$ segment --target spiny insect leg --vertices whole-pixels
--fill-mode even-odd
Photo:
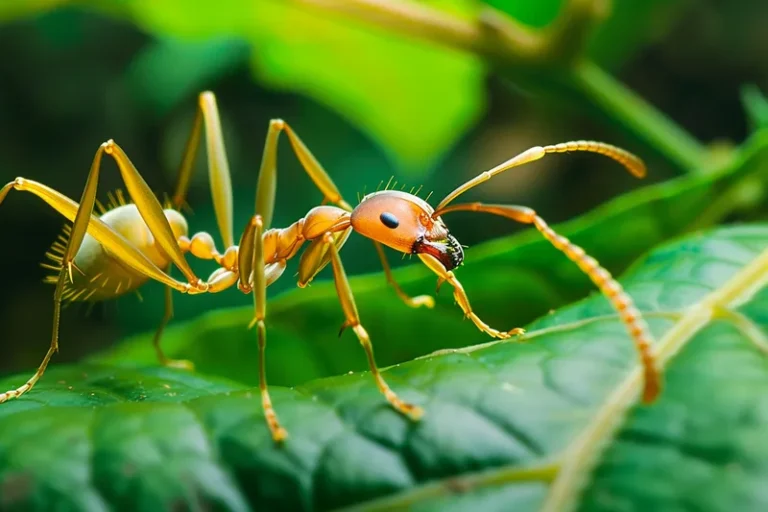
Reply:
[[[257,215],[252,220],[253,232],[253,261],[252,265],[253,273],[254,318],[252,325],[256,324],[259,352],[259,377],[263,411],[274,441],[278,443],[283,442],[288,436],[286,429],[281,426],[274,408],[268,391],[265,360],[266,338],[266,328],[264,323],[266,316],[266,297],[267,279],[265,275],[265,266],[263,246],[263,219]]]
[[[388,385],[381,374],[376,364],[370,338],[367,332],[361,324],[359,316],[352,292],[331,233],[327,233],[323,238],[330,250],[336,288],[345,316],[345,321],[342,328],[351,327],[366,353],[370,370],[378,388],[390,404],[401,413],[408,416],[412,419],[417,420],[423,415],[423,409],[415,405],[403,401]]]

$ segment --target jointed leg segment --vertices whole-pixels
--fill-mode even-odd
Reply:
[[[254,245],[253,256],[253,281],[254,309],[255,313],[254,320],[256,326],[259,351],[259,366],[260,388],[263,408],[266,420],[275,442],[281,442],[287,438],[287,431],[280,425],[269,395],[267,386],[265,360],[266,336],[266,329],[264,321],[266,317],[266,288],[265,267],[262,237],[263,233],[263,223],[261,217],[257,215],[252,219]]]
[[[12,189],[31,192],[42,199],[74,223],[61,262],[61,267],[54,294],[54,307],[51,346],[34,376],[19,388],[0,394],[0,403],[20,396],[33,387],[43,374],[52,356],[58,349],[58,331],[62,297],[67,279],[71,281],[75,258],[88,232],[116,258],[137,272],[163,283],[179,291],[187,293],[198,293],[206,291],[207,286],[192,273],[176,241],[171,228],[159,203],[126,155],[111,139],[100,146],[94,157],[82,196],[79,204],[45,185],[20,177],[0,188],[0,203]],[[109,226],[92,214],[95,203],[101,160],[104,152],[115,158],[128,191],[152,234],[171,259],[177,263],[189,280],[186,284],[172,278]]]
[[[387,281],[393,288],[398,296],[407,306],[415,308],[422,306],[432,309],[435,303],[433,297],[428,295],[422,295],[411,297],[406,293],[402,289],[396,281],[393,276],[382,245],[382,244],[374,240],[374,244],[380,259]]]
[[[533,210],[527,207],[507,205],[487,205],[480,203],[470,203],[446,207],[442,213],[457,211],[470,211],[490,213],[508,218],[521,223],[533,224],[548,241],[578,265],[604,294],[616,309],[634,341],[644,369],[645,385],[643,396],[645,402],[652,402],[661,390],[660,373],[657,368],[652,346],[652,339],[647,326],[629,295],[625,293],[620,284],[593,258],[587,255],[582,248],[573,244],[566,238],[558,234]]]
[[[454,297],[457,303],[467,317],[474,323],[477,328],[495,338],[504,339],[517,335],[522,335],[525,331],[521,328],[515,328],[508,331],[500,331],[491,327],[480,319],[473,311],[466,293],[461,284],[452,271],[448,271],[439,260],[428,254],[419,254],[419,258],[425,263],[427,267],[438,275],[438,287],[444,282],[449,283],[454,289]]]
[[[265,230],[270,227],[274,208],[277,174],[277,146],[280,132],[285,131],[297,157],[309,176],[324,196],[323,202],[332,203],[345,210],[352,211],[351,207],[342,197],[338,189],[330,177],[310,151],[286,122],[280,119],[274,119],[270,122],[259,174],[258,189],[256,201],[256,213],[262,217]]]
[[[50,346],[43,360],[34,374],[28,381],[18,388],[0,394],[0,403],[19,397],[23,394],[31,389],[43,375],[51,358],[58,350],[58,332],[60,316],[62,296],[68,275],[68,270],[66,266],[62,266],[54,293],[54,306],[52,336]],[[0,193],[0,203],[4,195]]]
[[[342,329],[350,326],[358,338],[366,353],[370,370],[378,388],[392,406],[397,410],[415,420],[420,418],[423,414],[423,410],[419,407],[405,402],[396,395],[385,381],[379,371],[375,361],[373,350],[369,335],[362,325],[350,287],[331,233],[327,233],[323,239],[330,249],[336,289],[345,315],[345,320]]]
[[[190,360],[176,359],[169,359],[164,353],[160,345],[161,338],[165,328],[173,317],[173,290],[168,286],[164,286],[164,313],[160,324],[153,338],[153,344],[159,361],[162,365],[173,368],[178,368],[191,371],[194,370],[194,365]],[[169,267],[163,270],[167,273],[170,269]]]

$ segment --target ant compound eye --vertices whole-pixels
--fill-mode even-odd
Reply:
[[[383,212],[380,216],[381,222],[387,227],[391,229],[395,229],[399,226],[399,222],[395,215],[391,213],[387,212]]]

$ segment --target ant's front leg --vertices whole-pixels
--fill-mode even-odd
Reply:
[[[431,255],[422,253],[418,255],[428,268],[437,274],[439,279],[438,285],[447,282],[454,288],[454,298],[466,316],[482,331],[496,338],[505,339],[515,335],[521,335],[525,333],[524,329],[520,328],[515,328],[509,331],[500,331],[491,327],[480,319],[473,311],[468,298],[461,284],[455,276],[452,271],[446,270],[440,261]]]
[[[413,297],[409,296],[399,285],[392,274],[383,246],[380,242],[374,240],[374,244],[380,259],[385,275],[387,282],[391,285],[398,296],[406,305],[413,308],[417,308],[423,306],[430,309],[434,307],[435,302],[433,297],[428,295],[421,295]]]

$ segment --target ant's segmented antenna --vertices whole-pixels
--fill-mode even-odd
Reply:
[[[513,168],[541,159],[547,154],[573,152],[589,152],[604,155],[623,165],[630,173],[639,178],[645,177],[646,167],[642,160],[628,151],[606,143],[580,140],[545,146],[535,146],[513,157],[491,169],[483,172],[460,186],[447,195],[436,207],[433,216],[439,216],[446,208],[449,203],[465,192],[501,173]]]
[[[645,383],[643,393],[643,402],[650,403],[659,394],[661,387],[661,375],[657,368],[651,332],[632,299],[624,290],[618,281],[592,257],[586,254],[584,249],[574,244],[567,238],[557,233],[532,209],[526,207],[510,205],[489,205],[481,203],[467,203],[446,207],[441,214],[459,211],[468,211],[483,212],[508,218],[517,222],[533,225],[554,247],[562,252],[586,274],[611,303],[627,329],[634,343],[643,367]]]
[[[586,254],[584,250],[550,228],[544,220],[537,215],[533,214],[532,223],[551,244],[566,255],[570,259],[589,277],[613,305],[627,328],[636,346],[644,371],[645,385],[643,393],[643,400],[647,403],[653,401],[658,394],[661,386],[660,379],[653,350],[653,343],[649,328],[630,296],[626,293],[621,285],[593,258]]]
[[[642,178],[646,176],[646,167],[642,160],[633,154],[621,148],[606,143],[583,140],[563,143],[543,147],[544,152],[548,154],[554,153],[577,152],[589,152],[604,155],[616,161],[622,165],[633,175],[638,178]]]

